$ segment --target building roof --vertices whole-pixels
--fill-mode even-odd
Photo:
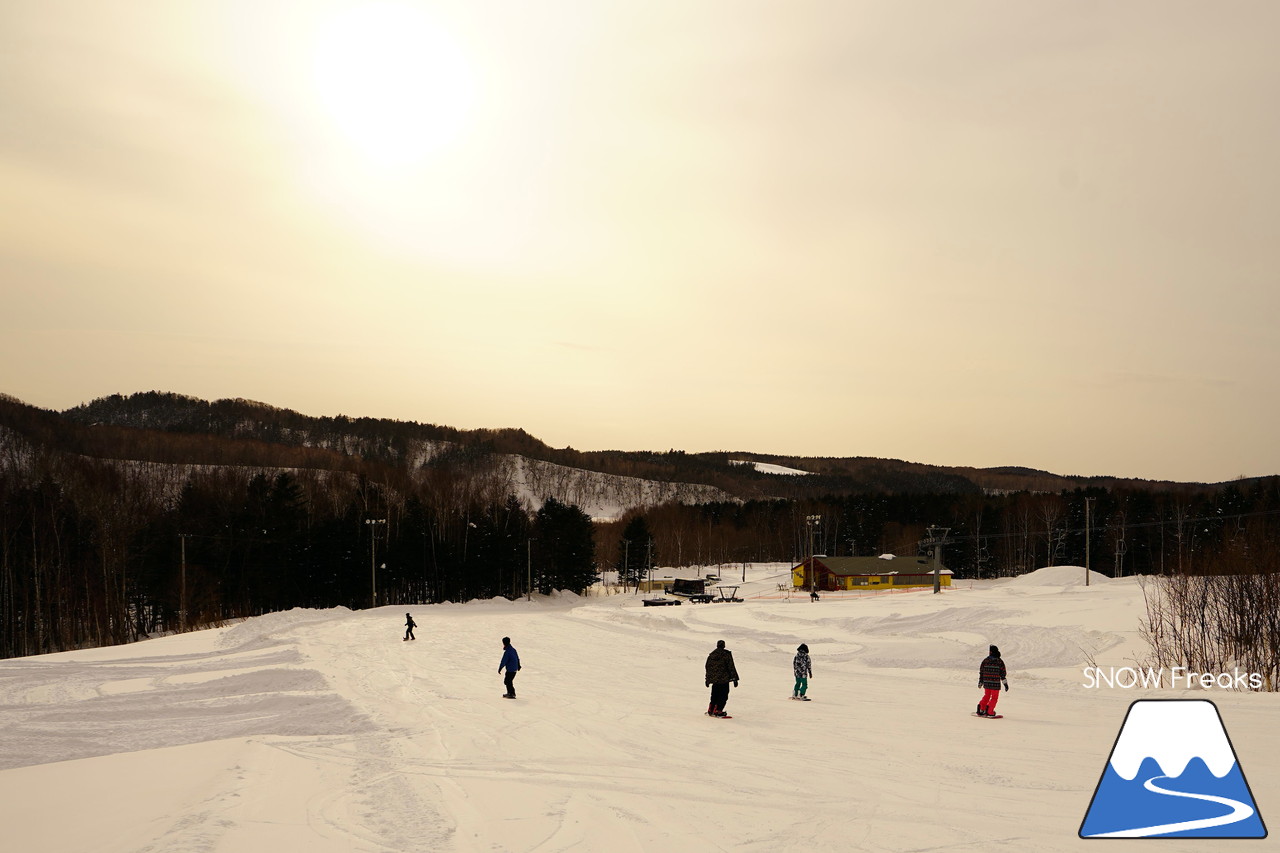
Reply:
[[[933,573],[933,561],[927,557],[910,557],[887,555],[872,557],[830,557],[818,555],[813,558],[818,570],[824,570],[836,576],[869,576],[895,574],[920,574]],[[940,573],[951,574],[950,570],[940,563]],[[807,564],[807,560],[795,568],[800,568]]]

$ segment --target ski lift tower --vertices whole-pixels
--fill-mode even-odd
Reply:
[[[937,595],[941,590],[940,575],[942,547],[955,541],[947,537],[950,529],[930,526],[927,530],[927,538],[920,540],[917,546],[923,551],[927,551],[932,556],[933,570],[933,592]]]

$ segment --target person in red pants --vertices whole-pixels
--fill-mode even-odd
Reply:
[[[989,655],[981,662],[979,677],[979,687],[983,688],[985,692],[977,707],[977,715],[982,716],[996,716],[995,711],[1002,683],[1005,691],[1009,690],[1006,668],[999,649],[995,644],[989,646]]]

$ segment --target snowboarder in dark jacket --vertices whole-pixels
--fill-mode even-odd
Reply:
[[[406,631],[404,639],[405,641],[417,639],[414,635],[413,630],[416,626],[416,623],[413,619],[410,613],[406,613]]]
[[[499,673],[506,669],[504,683],[507,691],[503,698],[516,698],[513,682],[514,677],[521,667],[517,651],[512,645],[509,637],[503,637],[502,642],[504,650],[498,669]]]
[[[739,678],[731,652],[725,648],[725,641],[719,639],[716,649],[709,654],[705,667],[705,684],[711,688],[710,700],[707,715],[722,717],[727,716],[724,710],[729,694],[730,681],[736,688]]]
[[[978,686],[984,689],[984,694],[977,707],[977,715],[982,716],[996,716],[995,711],[1002,682],[1005,691],[1009,690],[1005,663],[1002,660],[1000,651],[996,645],[989,645],[989,655],[981,662]]]
[[[812,667],[807,644],[801,644],[793,661],[793,670],[796,680],[793,692],[793,699],[809,701],[806,695],[808,678],[812,676]]]

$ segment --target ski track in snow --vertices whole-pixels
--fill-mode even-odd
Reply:
[[[0,818],[15,849],[105,853],[208,851],[550,851],[877,851],[1074,849],[1079,822],[1133,692],[1081,690],[1077,679],[1088,654],[1104,648],[1118,666],[1131,654],[1142,594],[1133,583],[1082,589],[1022,581],[930,594],[811,603],[805,598],[646,609],[638,596],[560,597],[370,610],[287,611],[223,628],[117,647],[0,662]],[[975,726],[968,716],[977,700],[976,668],[991,641],[1004,650],[1015,692],[1001,698],[1002,725]],[[719,638],[733,651],[742,680],[730,697],[731,722],[707,719],[702,665]],[[809,644],[815,667],[808,704],[788,702],[792,657],[799,642]],[[501,700],[500,637],[510,635],[523,658],[515,702]],[[417,641],[401,642],[404,610],[418,621]],[[779,567],[761,567],[759,589],[771,589]],[[62,817],[73,801],[81,820]]]

